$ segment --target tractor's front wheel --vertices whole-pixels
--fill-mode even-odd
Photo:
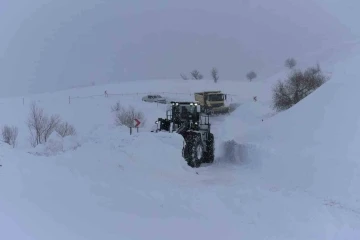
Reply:
[[[206,140],[206,144],[207,150],[204,154],[204,162],[207,163],[213,163],[214,161],[214,135],[211,133],[208,134],[208,139]]]
[[[204,148],[203,144],[199,135],[195,135],[190,137],[186,140],[186,144],[184,148],[184,157],[190,167],[196,168],[200,167],[200,166],[204,159]]]

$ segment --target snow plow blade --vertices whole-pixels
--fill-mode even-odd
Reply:
[[[221,115],[230,113],[231,108],[229,107],[222,107],[220,108],[214,108],[209,111],[209,114],[212,115]]]

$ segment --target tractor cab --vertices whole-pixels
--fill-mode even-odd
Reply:
[[[200,114],[200,106],[198,103],[194,102],[172,102],[171,114],[172,116],[173,122],[177,124],[180,124],[184,122],[192,122],[194,123],[199,122]]]
[[[166,115],[166,119],[159,118],[155,123],[158,125],[158,131],[164,130],[174,132],[182,126],[186,125],[186,128],[191,129],[197,130],[199,126],[201,117],[200,114],[201,111],[199,103],[195,102],[171,102],[171,109],[167,110]]]

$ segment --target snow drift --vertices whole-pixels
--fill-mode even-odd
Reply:
[[[356,100],[360,86],[358,80],[360,76],[357,65],[360,60],[360,52],[358,47],[347,61],[337,65],[332,79],[306,98],[290,109],[254,125],[250,129],[242,130],[234,139],[237,145],[253,143],[266,149],[266,154],[259,155],[259,151],[252,155],[248,156],[249,161],[258,161],[258,174],[269,182],[287,188],[295,187],[303,190],[315,196],[332,202],[336,206],[358,215],[360,214],[360,161],[360,115]],[[243,119],[239,115],[239,122]],[[229,129],[230,125],[224,128]],[[233,129],[237,126],[233,124]]]

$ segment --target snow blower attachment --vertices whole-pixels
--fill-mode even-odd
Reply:
[[[160,118],[155,122],[157,124],[157,128],[156,132],[162,131],[171,132],[175,132],[182,135],[184,139],[184,145],[182,151],[182,155],[190,167],[198,167],[203,163],[212,163],[214,160],[214,136],[210,131],[209,115],[202,114],[200,106],[198,102],[171,102],[171,110],[166,111],[166,119]]]

